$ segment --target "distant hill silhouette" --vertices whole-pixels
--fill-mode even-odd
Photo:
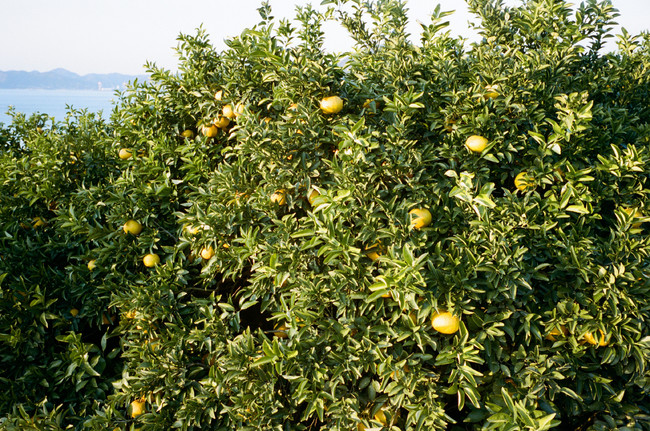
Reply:
[[[48,72],[28,71],[0,71],[0,88],[5,89],[23,89],[27,88],[40,89],[71,89],[86,90],[109,89],[123,88],[124,84],[135,79],[145,80],[149,77],[146,75],[128,75],[116,73],[104,74],[95,74],[79,75],[62,68],[58,68]]]

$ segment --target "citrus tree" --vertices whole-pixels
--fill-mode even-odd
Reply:
[[[400,1],[327,0],[324,9],[298,8],[295,22],[274,19],[267,3],[260,7],[261,22],[215,51],[203,30],[179,37],[179,71],[171,72],[149,64],[150,80],[131,82],[108,119],[74,110],[60,123],[42,114],[27,118],[14,112],[12,124],[1,127],[0,381],[0,429],[240,430],[649,429],[650,285],[648,214],[650,36],[618,34],[616,52],[602,50],[618,12],[607,2],[588,1],[575,8],[562,1],[531,0],[512,8],[497,0],[468,0],[482,40],[470,44],[445,32],[447,13],[436,8],[417,43],[408,36],[406,6]],[[336,20],[356,42],[350,53],[325,52],[323,23]]]

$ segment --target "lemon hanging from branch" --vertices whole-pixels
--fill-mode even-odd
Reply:
[[[488,141],[485,137],[478,135],[473,135],[466,139],[465,145],[469,150],[475,153],[482,153],[485,149],[487,147]]]
[[[432,219],[432,215],[431,215],[430,211],[424,208],[416,208],[409,211],[409,214],[411,218],[411,226],[416,229],[420,229],[427,226],[431,223]]]
[[[434,313],[431,320],[432,328],[437,331],[443,334],[454,334],[459,330],[460,320],[449,312],[442,310],[441,311]]]
[[[320,102],[320,108],[323,113],[328,114],[335,114],[341,111],[343,107],[343,100],[338,96],[332,96],[324,98]]]
[[[150,268],[156,266],[159,262],[160,264],[160,258],[157,254],[152,253],[145,255],[143,258],[143,263],[145,266]]]
[[[286,192],[284,189],[280,189],[273,193],[270,198],[271,202],[276,203],[281,206],[286,204]]]
[[[536,185],[532,176],[525,171],[523,171],[516,175],[514,181],[515,187],[520,191],[524,192],[531,191],[535,189]]]
[[[126,222],[123,227],[124,232],[128,234],[136,235],[140,234],[143,228],[143,227],[140,223],[136,221],[131,219]]]

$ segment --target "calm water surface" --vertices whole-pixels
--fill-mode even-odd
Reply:
[[[47,114],[54,117],[56,121],[62,121],[67,113],[66,104],[76,109],[87,109],[91,112],[102,112],[103,118],[109,118],[114,102],[118,98],[112,90],[99,91],[93,90],[55,90],[33,89],[0,89],[0,122],[6,125],[11,122],[11,117],[6,114],[11,105],[18,111],[29,115],[37,112]]]

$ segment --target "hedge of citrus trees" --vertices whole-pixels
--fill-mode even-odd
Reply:
[[[14,114],[12,123],[0,128],[0,429],[42,430],[441,430],[650,429],[650,241],[648,234],[650,207],[650,36],[620,34],[613,53],[602,50],[617,14],[609,2],[589,1],[575,8],[560,0],[531,0],[512,8],[497,0],[469,0],[470,10],[480,18],[480,41],[470,44],[445,32],[445,13],[436,8],[418,43],[409,40],[405,7],[400,1],[328,0],[327,9],[299,8],[296,23],[272,18],[269,5],[260,6],[261,23],[227,42],[226,50],[216,53],[203,31],[179,37],[179,72],[174,73],[149,65],[151,80],[129,84],[108,119],[73,109],[65,119]],[[356,42],[351,53],[328,53],[323,48],[326,20],[337,20]]]

